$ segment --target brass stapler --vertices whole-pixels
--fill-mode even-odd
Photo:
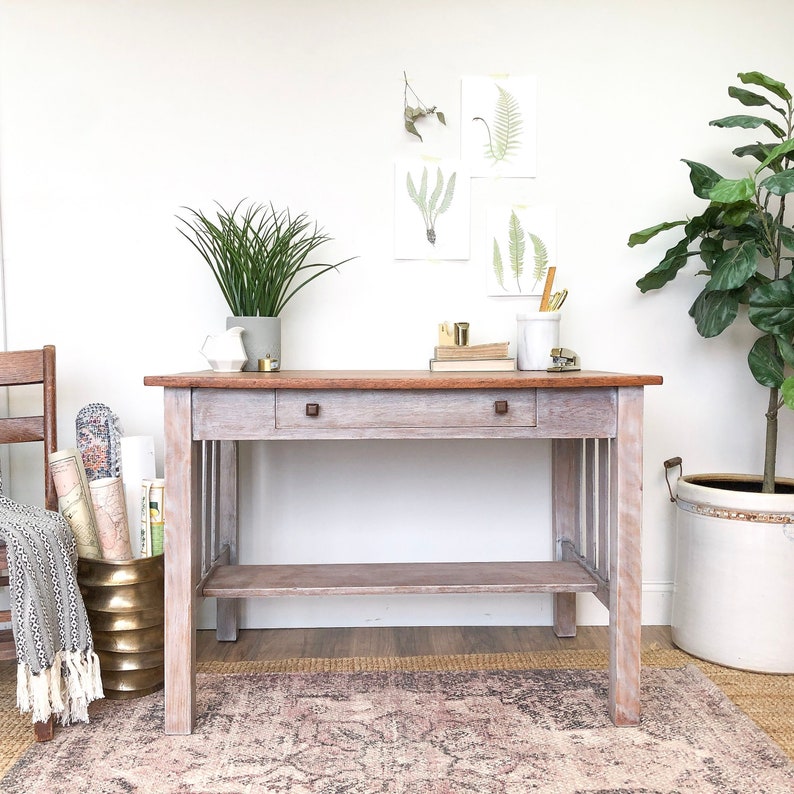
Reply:
[[[551,355],[553,362],[553,366],[547,368],[547,372],[560,372],[579,371],[581,368],[579,355],[567,348],[558,347],[551,349]]]

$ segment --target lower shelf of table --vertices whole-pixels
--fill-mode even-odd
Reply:
[[[529,593],[596,592],[598,584],[578,562],[554,562],[381,563],[349,564],[272,565],[219,565],[206,577],[201,594],[206,597],[231,598],[266,597],[293,595],[374,595],[452,593]]]

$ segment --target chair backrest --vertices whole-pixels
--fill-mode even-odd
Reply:
[[[49,455],[57,449],[55,346],[49,345],[35,350],[0,352],[0,387],[38,385],[42,387],[42,413],[28,416],[0,418],[0,444],[9,444],[21,442],[42,441],[44,449],[45,505],[49,510],[57,510],[57,497],[48,464]]]

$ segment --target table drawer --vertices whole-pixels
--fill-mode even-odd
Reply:
[[[465,428],[488,427],[534,427],[537,422],[536,393],[535,389],[510,390],[479,389],[475,390],[375,390],[367,391],[321,390],[276,391],[276,429],[341,428]]]
[[[193,395],[192,415],[193,429],[193,438],[197,440],[253,440],[271,437],[275,426],[275,407],[274,392],[270,390],[195,389]]]

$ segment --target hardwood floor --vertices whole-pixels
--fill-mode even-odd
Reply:
[[[296,658],[327,658],[470,654],[475,653],[502,653],[573,649],[608,649],[608,627],[583,626],[578,628],[576,638],[557,639],[550,627],[382,627],[242,630],[236,642],[218,642],[212,629],[197,632],[197,661],[242,661]],[[673,648],[669,626],[644,626],[642,630],[642,648]]]

